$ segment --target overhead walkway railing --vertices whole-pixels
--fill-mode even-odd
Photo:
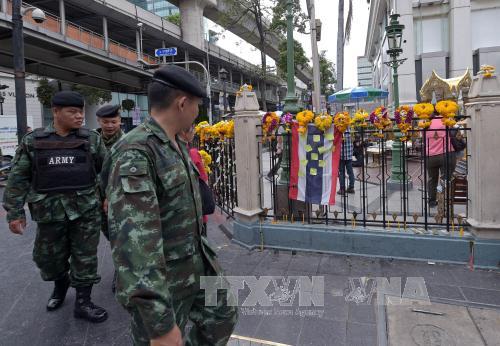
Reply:
[[[138,54],[136,49],[122,44],[109,38],[108,41],[108,51],[105,50],[105,37],[88,29],[73,23],[66,21],[65,37],[77,41],[86,45],[90,48],[98,49],[115,56],[126,60],[129,64],[137,66]],[[23,18],[23,21],[32,25],[37,26],[52,32],[62,34],[62,24],[60,18],[44,10],[47,19],[42,23],[35,22],[31,17],[27,16]],[[151,64],[158,64],[160,60],[142,52],[141,58],[145,61]],[[12,1],[8,0],[7,14],[12,16]],[[30,7],[31,5],[23,3],[23,7]]]

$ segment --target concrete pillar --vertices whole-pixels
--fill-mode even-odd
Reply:
[[[472,226],[473,232],[478,238],[492,238],[500,240],[500,215],[498,187],[500,186],[500,163],[498,159],[498,148],[500,148],[500,137],[498,133],[498,125],[500,110],[500,79],[497,75],[490,78],[484,78],[482,74],[474,77],[465,106],[467,114],[470,118],[468,124],[471,130],[468,136],[468,142],[467,153],[470,157],[469,161],[467,181],[468,181],[469,213],[467,221]],[[496,253],[500,258],[500,252]]]
[[[232,69],[229,69],[229,80],[231,84],[232,87],[233,80],[233,76]]]
[[[139,30],[136,30],[136,44],[137,58],[138,60],[142,59],[141,41],[140,34]]]
[[[260,132],[259,126],[261,119],[259,112],[259,104],[255,93],[244,89],[240,96],[236,96],[236,101],[234,121],[235,121],[235,160],[238,164],[236,166],[238,197],[238,207],[234,209],[235,215],[238,220],[246,222],[254,222],[258,220],[258,214],[262,211],[260,207],[259,187],[261,183],[259,175],[259,148],[257,136]]]
[[[468,67],[471,71],[473,66],[472,57],[471,19],[471,0],[450,0],[449,24],[450,42],[449,52],[450,60],[450,77],[454,77],[463,75]]]
[[[240,85],[241,87],[244,83],[244,78],[242,73],[240,73]]]
[[[102,20],[103,22],[103,29],[104,45],[104,49],[105,51],[109,51],[109,41],[108,28],[107,17],[103,16]]]
[[[414,32],[413,15],[412,2],[407,0],[395,0],[396,4],[395,9],[401,16],[398,21],[405,26],[403,33],[403,41],[406,40],[406,43],[402,43],[403,54],[398,58],[408,58],[398,69],[399,79],[399,94],[400,104],[411,104],[416,103],[416,86],[415,63],[415,55]]]
[[[217,3],[216,0],[183,0],[179,2],[179,7],[181,19],[181,29],[183,41],[194,46],[199,49],[205,50],[204,43],[203,11],[206,6],[216,7]]]
[[[66,35],[66,24],[65,9],[64,0],[59,0],[59,12],[61,23],[60,33],[63,35]]]
[[[2,0],[1,3],[1,11],[5,13],[7,13],[7,0]]]

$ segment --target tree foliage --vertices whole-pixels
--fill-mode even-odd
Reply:
[[[294,39],[294,62],[295,72],[300,68],[308,64],[309,60],[306,56],[303,48],[300,42]],[[287,72],[287,43],[288,42],[284,41],[280,43],[279,49],[280,53],[280,58],[277,64],[279,77],[286,78]]]
[[[93,105],[97,105],[105,103],[111,101],[112,97],[111,91],[99,89],[88,86],[77,84],[72,86],[72,90],[80,93],[84,97],[87,104]]]
[[[39,80],[38,85],[36,89],[37,98],[42,105],[46,107],[51,107],[51,102],[53,95],[57,92],[57,88],[49,84],[49,82],[47,78],[43,78]]]
[[[335,68],[333,62],[329,60],[326,56],[326,51],[322,50],[319,56],[320,72],[320,86],[321,94],[326,95],[330,95],[334,93],[334,86],[336,82],[336,75]]]
[[[165,19],[170,22],[179,26],[181,25],[181,18],[180,13],[175,13],[164,17],[164,19]]]
[[[287,11],[287,0],[272,0],[273,4],[272,19],[270,27],[272,31],[279,33],[282,35],[286,35],[287,27],[286,17]],[[294,16],[294,28],[299,32],[305,34],[306,32],[306,25],[309,20],[307,16],[302,10],[300,4],[300,0],[294,0],[292,9]]]
[[[124,99],[121,105],[123,109],[129,112],[131,110],[135,107],[135,102],[133,100],[129,99]]]

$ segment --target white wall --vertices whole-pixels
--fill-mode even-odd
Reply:
[[[471,30],[472,42],[472,49],[476,49],[478,48],[500,46],[499,22],[500,20],[500,8],[488,8],[490,9],[474,10],[471,14],[471,20],[472,26]]]

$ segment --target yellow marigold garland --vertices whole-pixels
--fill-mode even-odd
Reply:
[[[359,109],[354,115],[353,119],[352,120],[353,126],[358,127],[364,128],[368,126],[368,124],[367,122],[369,118],[369,114],[363,109]]]
[[[301,112],[297,113],[296,117],[297,123],[298,121],[299,126],[298,130],[299,134],[303,135],[306,133],[308,124],[312,122],[314,118],[314,114],[312,111],[306,110]]]
[[[212,162],[212,158],[211,155],[204,150],[199,150],[199,152],[201,156],[205,170],[207,174],[210,174],[211,171],[210,166]]]
[[[332,125],[333,120],[331,115],[325,113],[323,114],[317,115],[314,119],[314,123],[316,127],[317,128],[321,131],[324,132],[329,129]]]
[[[456,123],[455,119],[454,119],[457,113],[459,108],[457,103],[455,101],[449,100],[442,100],[444,101],[439,101],[436,105],[436,110],[442,117],[442,123],[447,127],[451,127],[455,125]]]
[[[344,133],[347,129],[351,123],[351,119],[349,113],[347,112],[340,112],[335,115],[334,120],[334,124],[338,131],[342,133]]]
[[[276,130],[280,123],[280,118],[276,113],[272,112],[268,112],[263,116],[262,121],[262,123],[263,141],[272,140],[275,138],[274,131]]]

